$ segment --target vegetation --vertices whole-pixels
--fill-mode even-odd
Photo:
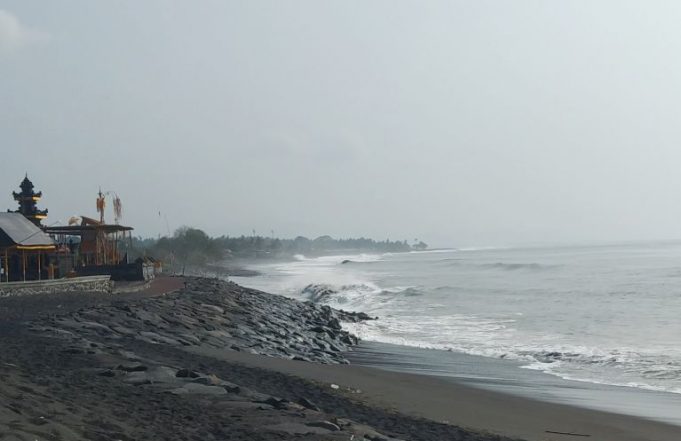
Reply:
[[[426,249],[428,245],[415,239],[412,246],[406,241],[377,241],[365,238],[353,239],[335,239],[329,236],[322,236],[312,240],[301,236],[291,239],[283,239],[258,236],[243,236],[237,237],[223,236],[212,238],[201,230],[188,227],[182,227],[176,231],[172,237],[162,237],[158,239],[135,239],[135,248],[140,255],[152,256],[164,260],[181,271],[186,267],[201,267],[212,263],[235,258],[286,258],[297,254],[312,255],[321,255],[337,253],[368,252],[382,253],[387,252],[403,252]]]

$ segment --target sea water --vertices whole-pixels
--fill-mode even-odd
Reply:
[[[364,254],[307,258],[299,255],[294,261],[262,264],[257,268],[264,273],[259,277],[237,280],[245,285],[303,300],[310,300],[342,309],[365,312],[380,319],[345,326],[364,340],[456,352],[514,361],[519,368],[541,371],[564,379],[637,388],[681,394],[681,243],[640,243],[602,246],[580,246],[482,249],[458,249],[388,254]]]

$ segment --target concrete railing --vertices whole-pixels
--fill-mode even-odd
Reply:
[[[20,295],[45,294],[60,292],[92,292],[111,293],[113,284],[107,274],[100,276],[93,276],[36,281],[18,282],[0,282],[0,297],[4,297]]]

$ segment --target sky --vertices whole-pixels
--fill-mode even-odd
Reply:
[[[280,237],[317,236],[421,239],[433,246],[471,246],[681,239],[681,56],[681,2],[671,1],[322,1],[223,1],[121,0],[116,2],[0,0],[0,209],[15,208],[11,193],[27,173],[44,196],[40,206],[49,208],[48,224],[63,224],[73,215],[95,216],[95,200],[98,189],[118,194],[125,208],[122,223],[133,225],[140,236],[158,236],[187,224],[214,235],[273,234]]]

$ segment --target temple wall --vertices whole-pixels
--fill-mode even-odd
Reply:
[[[112,293],[113,285],[109,275],[104,276],[93,276],[62,279],[37,281],[0,283],[0,297],[19,296],[37,294],[47,294],[61,292],[100,292],[104,294]]]

